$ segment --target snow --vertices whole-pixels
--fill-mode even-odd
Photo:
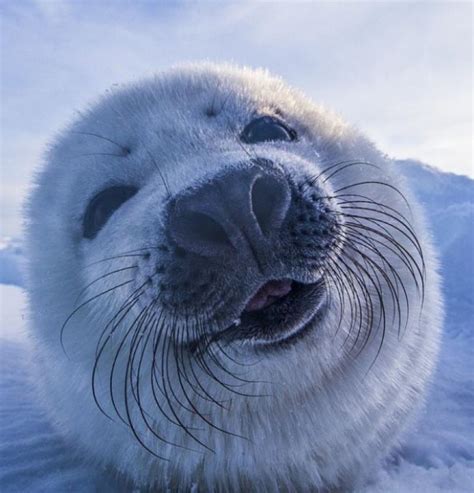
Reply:
[[[30,380],[28,369],[28,356],[30,352],[24,330],[26,315],[25,293],[20,287],[0,284],[0,317],[2,324],[0,335],[0,489],[1,493],[30,493],[49,492],[53,493],[74,492],[120,492],[120,486],[115,483],[114,478],[90,465],[84,464],[82,459],[66,446],[55,432],[37,404],[35,390]]]
[[[425,203],[435,239],[440,249],[447,306],[447,317],[440,360],[426,406],[417,425],[400,450],[396,451],[370,483],[357,493],[395,493],[438,492],[465,493],[474,491],[474,296],[474,243],[473,212],[474,182],[470,178],[440,172],[414,161],[404,161],[399,163],[401,170],[413,184],[420,200]],[[21,268],[22,256],[20,242],[10,239],[0,241],[0,429],[0,491],[7,493],[22,492],[117,492],[125,489],[122,483],[108,472],[86,463],[69,448],[53,430],[38,405],[28,372],[29,347],[24,332],[26,313]]]
[[[8,238],[0,239],[0,283],[4,284],[21,285],[23,284],[22,266],[22,251],[21,244],[18,240],[6,237]]]

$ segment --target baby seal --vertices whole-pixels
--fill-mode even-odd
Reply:
[[[360,133],[266,72],[207,64],[178,68],[148,80],[114,90],[70,125],[52,144],[27,206],[28,288],[39,385],[44,404],[60,432],[87,457],[120,473],[138,488],[155,491],[348,491],[360,485],[403,436],[422,401],[436,359],[442,311],[435,256],[420,208],[389,159]]]

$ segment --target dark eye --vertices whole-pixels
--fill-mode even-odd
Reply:
[[[90,202],[85,213],[83,223],[83,236],[88,239],[94,238],[111,216],[120,206],[134,195],[137,191],[136,187],[124,186],[113,186],[98,193]]]
[[[246,126],[241,134],[241,140],[246,143],[250,143],[250,144],[269,141],[292,141],[296,139],[296,132],[283,123],[282,121],[274,117],[268,116],[263,116],[253,120]]]

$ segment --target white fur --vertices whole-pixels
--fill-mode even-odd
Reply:
[[[389,160],[358,132],[265,72],[210,64],[182,67],[107,95],[56,138],[36,179],[36,186],[28,203],[27,224],[31,334],[36,347],[37,377],[44,403],[53,421],[68,440],[88,457],[122,472],[137,486],[187,491],[194,484],[204,491],[310,491],[327,488],[350,489],[364,480],[369,472],[396,446],[421,403],[436,360],[442,313],[436,262],[421,212]],[[84,307],[70,321],[64,331],[65,353],[60,345],[60,329],[73,308],[82,289],[100,275],[131,264],[127,257],[110,263],[97,261],[156,241],[162,216],[160,206],[166,190],[155,165],[160,168],[174,194],[247,157],[236,136],[254,114],[273,114],[278,107],[301,137],[297,143],[262,145],[252,152],[284,162],[287,169],[305,168],[316,174],[323,160],[359,159],[377,164],[380,168],[354,167],[338,174],[330,184],[333,189],[355,181],[380,180],[395,184],[409,197],[412,216],[411,223],[422,243],[426,262],[426,293],[422,308],[411,290],[413,304],[406,333],[400,341],[394,328],[388,328],[381,354],[367,374],[377,348],[377,339],[353,362],[341,348],[346,331],[335,332],[335,316],[328,316],[317,330],[292,347],[265,357],[245,369],[246,378],[273,383],[255,383],[241,388],[246,392],[266,395],[258,397],[233,396],[201,374],[206,387],[223,400],[233,399],[229,410],[199,403],[217,425],[247,437],[243,440],[212,429],[183,410],[181,418],[201,429],[197,435],[216,452],[206,452],[157,412],[153,419],[166,438],[201,452],[190,452],[146,438],[169,462],[159,460],[142,448],[126,425],[103,416],[92,399],[91,374],[98,337],[106,323],[134,288],[128,285]],[[140,187],[140,193],[120,208],[95,240],[82,240],[81,221],[86,205],[94,194],[112,183],[132,183]],[[397,194],[374,188],[372,196],[408,214],[406,206]],[[88,296],[131,277],[127,271],[93,287]],[[105,156],[120,151],[115,144],[87,134],[100,134],[131,149],[129,157]],[[224,111],[211,119],[205,112],[212,105]],[[241,357],[255,360],[250,343]],[[135,288],[147,273],[138,272]],[[406,276],[403,266],[398,271]]]

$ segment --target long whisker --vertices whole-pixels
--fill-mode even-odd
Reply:
[[[130,150],[128,147],[124,146],[113,140],[108,137],[106,137],[97,133],[80,131],[72,131],[72,134],[73,133],[86,136],[91,136],[108,142],[114,145],[119,148],[122,152],[124,157],[125,156],[129,154],[130,154]]]
[[[77,303],[85,293],[88,289],[98,282],[117,273],[123,272],[129,270],[135,269],[138,267],[135,265],[131,266],[130,266],[114,270],[103,275],[102,275],[86,285],[80,292],[76,299],[74,305],[77,305]]]
[[[66,355],[67,355],[64,345],[63,336],[64,338],[64,331],[67,325],[74,316],[82,309],[87,305],[92,302],[105,295],[110,293],[115,290],[134,282],[134,278],[126,281],[107,289],[100,293],[95,295],[84,302],[76,308],[73,311],[67,318],[63,324],[60,330],[60,343],[63,350]]]
[[[389,188],[398,194],[404,201],[410,211],[411,211],[411,207],[406,197],[398,188],[391,184],[379,181],[373,180],[372,181],[368,180],[369,181],[363,181],[344,186],[334,191],[335,195],[343,191],[348,190],[352,188],[367,185],[376,185]]]

